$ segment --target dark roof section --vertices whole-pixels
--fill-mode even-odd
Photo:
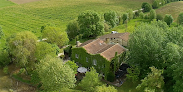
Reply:
[[[100,37],[99,38],[103,40],[107,38],[120,38],[124,40],[124,41],[128,41],[130,33],[126,32],[124,33],[113,33],[104,35]]]
[[[93,41],[93,39],[91,40],[89,40],[83,43],[79,46],[77,47],[81,47]]]

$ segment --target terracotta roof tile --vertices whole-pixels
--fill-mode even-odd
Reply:
[[[120,38],[126,41],[128,41],[130,33],[126,32],[125,33],[121,33],[109,34],[104,35],[100,37],[99,38],[103,40],[107,38]]]

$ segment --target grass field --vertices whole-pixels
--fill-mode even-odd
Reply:
[[[44,0],[40,1],[23,4],[17,5],[1,8],[0,9],[0,24],[2,27],[5,34],[5,38],[15,33],[22,31],[31,31],[35,33],[39,38],[40,34],[40,30],[41,26],[48,24],[50,25],[54,25],[61,28],[64,32],[69,21],[76,19],[79,14],[84,11],[89,10],[93,10],[97,12],[102,15],[105,12],[111,10],[117,11],[119,13],[125,12],[129,9],[134,9],[132,10],[139,9],[141,6],[142,2],[146,2],[150,0],[102,0],[53,0]],[[4,3],[0,3],[0,6],[5,4]],[[1,41],[2,43],[0,47],[2,47],[3,41]]]
[[[16,4],[10,1],[6,0],[0,0],[0,8],[1,8],[9,6],[16,5]]]
[[[157,14],[160,14],[164,16],[166,14],[171,14],[173,16],[174,20],[175,23],[177,20],[177,16],[178,18],[179,13],[183,12],[183,1],[178,1],[180,2],[173,2],[166,5],[156,10]]]

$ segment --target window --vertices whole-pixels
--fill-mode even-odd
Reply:
[[[86,62],[88,62],[88,58],[86,56]]]
[[[97,65],[97,60],[95,58],[93,61],[93,65]]]
[[[75,54],[75,58],[79,58],[78,54]]]

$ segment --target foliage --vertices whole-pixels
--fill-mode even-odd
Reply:
[[[179,25],[182,25],[183,23],[183,13],[180,13],[177,20]]]
[[[166,14],[164,18],[164,21],[168,24],[166,25],[170,25],[173,21],[173,19],[172,15],[168,14]]]
[[[99,75],[93,67],[91,69],[90,67],[90,72],[87,72],[86,71],[85,76],[80,83],[79,86],[82,87],[83,90],[91,92],[95,91],[95,87],[98,86],[99,86],[103,83],[100,82],[100,78]]]
[[[73,69],[75,75],[76,74],[77,74],[78,65],[73,61],[68,61],[64,64],[68,64],[66,65],[70,66],[71,69]]]
[[[13,37],[9,39],[8,40],[8,45],[10,53],[13,57],[11,58],[16,60],[14,61],[18,63],[17,64],[21,66],[26,67],[26,65],[29,65],[33,63],[34,60],[35,62],[34,52],[35,54],[36,45],[37,41],[37,37],[32,33],[28,31],[25,31],[17,33],[14,37]]]
[[[71,57],[72,52],[71,48],[72,50],[72,46],[69,46],[64,49],[64,54],[68,54],[69,57]]]
[[[94,92],[118,92],[117,89],[116,89],[112,86],[105,87],[107,86],[103,85],[101,86],[96,86],[96,87]]]
[[[163,61],[161,57],[162,46],[162,42],[164,42],[164,34],[162,30],[163,26],[167,24],[162,24],[161,21],[155,22],[157,21],[153,21],[151,24],[151,25],[143,23],[139,26],[138,26],[135,31],[131,36],[130,34],[131,39],[129,41],[129,58],[127,62],[131,65],[129,66],[133,65],[137,66],[137,67],[140,71],[140,78],[144,78],[149,71],[148,67],[153,66],[160,68],[161,70],[162,66],[162,65],[158,63],[163,63]]]
[[[50,55],[51,56],[56,57],[56,48],[52,47],[52,45],[48,43],[44,42],[40,42],[36,44],[36,48],[35,55],[36,59],[39,61],[45,57],[46,55]]]
[[[38,72],[38,74],[41,80],[43,86],[45,90],[50,91],[58,91],[63,89],[61,88],[73,88],[75,85],[76,80],[75,77],[73,70],[67,65],[65,65],[61,62],[63,62],[61,59],[52,57],[50,56],[46,56],[45,58],[41,60],[39,64],[38,64],[36,69]]]
[[[110,28],[108,24],[106,23],[104,23],[104,31],[107,32],[108,32]]]
[[[159,4],[157,0],[154,0],[154,1],[152,5],[153,9],[155,9],[159,7]]]
[[[131,68],[127,68],[127,70],[128,74],[126,75],[127,79],[132,81],[134,83],[138,81],[139,79],[139,77],[138,77],[140,73],[139,69],[137,67],[133,66],[129,67]]]
[[[9,73],[8,68],[8,66],[6,66],[3,68],[3,72],[6,74],[8,74]]]
[[[117,12],[111,11],[104,13],[104,18],[107,23],[112,27],[116,26],[119,22],[119,20],[116,13]]]
[[[142,83],[137,86],[136,89],[143,89],[144,91],[145,92],[162,92],[163,90],[164,83],[163,79],[164,79],[162,75],[163,71],[164,70],[160,70],[156,69],[153,65],[153,67],[150,67],[151,71],[152,72],[148,74],[147,77],[145,77],[142,81],[141,79]]]
[[[126,23],[124,22],[128,20],[128,14],[126,13],[124,13],[122,17],[123,21],[123,23]]]
[[[144,12],[149,12],[152,8],[152,7],[149,3],[145,2],[141,4],[143,5],[141,6]]]
[[[4,34],[2,30],[2,27],[0,25],[0,40]]]
[[[79,31],[80,29],[77,21],[73,20],[75,21],[72,21],[68,23],[66,31],[70,40],[73,39],[78,35],[79,35],[80,32]]]
[[[101,19],[99,15],[99,14],[93,11],[88,11],[81,13],[78,17],[78,21],[80,28],[80,33],[84,34],[83,35],[83,37],[87,38],[88,37],[96,37],[103,34],[104,30],[104,27],[102,21],[101,23]]]
[[[139,16],[142,20],[144,17],[144,13],[142,12],[140,12]]]
[[[9,64],[11,60],[10,59],[9,54],[6,48],[5,47],[2,51],[1,49],[0,56],[0,67],[3,67]]]
[[[130,20],[134,18],[134,14],[132,9],[128,10],[129,21]]]
[[[43,38],[47,38],[47,40],[46,41],[50,43],[58,45],[60,47],[64,46],[65,45],[69,42],[69,40],[67,36],[67,33],[66,32],[61,30],[60,28],[56,27],[46,26],[43,31],[43,35],[42,33],[43,37]]]
[[[156,13],[154,9],[151,9],[150,11],[150,15],[149,16],[150,20],[156,19]]]
[[[158,13],[156,17],[157,21],[159,20],[163,20],[163,16],[159,14]]]

